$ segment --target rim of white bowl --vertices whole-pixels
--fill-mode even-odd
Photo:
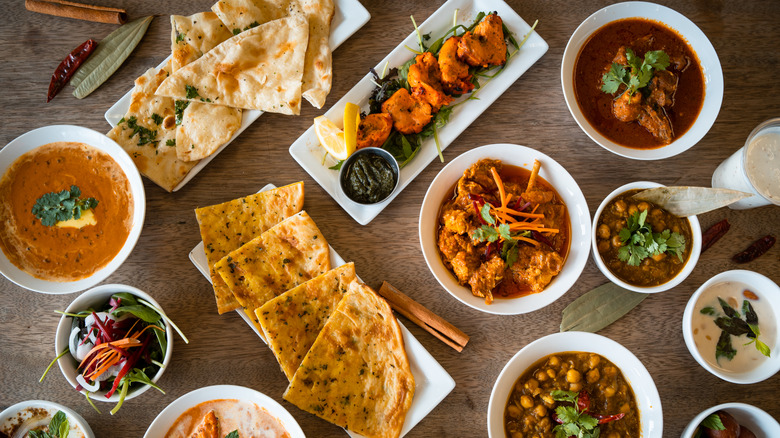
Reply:
[[[614,4],[596,11],[580,24],[568,40],[561,62],[561,85],[565,101],[571,115],[582,130],[596,143],[605,149],[623,157],[638,160],[655,160],[668,158],[686,151],[698,143],[709,131],[717,118],[723,101],[724,83],[722,68],[716,51],[707,37],[696,24],[680,13],[668,7],[648,2],[635,1]],[[705,83],[705,99],[697,119],[687,132],[667,146],[651,149],[638,149],[619,145],[608,139],[593,128],[583,114],[574,94],[573,73],[580,50],[594,32],[608,23],[625,18],[645,18],[661,22],[673,29],[686,40],[699,59]]]
[[[750,404],[738,402],[729,402],[710,407],[706,409],[693,418],[681,434],[681,438],[692,438],[693,433],[698,425],[708,416],[716,411],[723,410],[734,416],[737,421],[741,424],[744,422],[759,438],[780,436],[780,424],[770,415],[762,409]],[[771,430],[765,430],[768,426]],[[759,434],[763,431],[764,435]]]
[[[94,432],[84,418],[74,410],[68,407],[58,403],[45,400],[38,399],[36,400],[28,400],[17,403],[0,412],[0,425],[20,411],[29,408],[36,408],[41,407],[49,409],[60,410],[64,412],[69,419],[75,422],[82,430],[86,438],[95,438]]]
[[[684,281],[695,268],[701,253],[701,228],[697,216],[688,216],[693,244],[690,255],[683,268],[676,276],[661,285],[649,287],[643,287],[630,284],[619,278],[609,270],[600,255],[597,246],[596,230],[599,217],[608,203],[617,196],[629,190],[636,189],[645,189],[665,186],[658,183],[647,181],[637,181],[620,186],[605,197],[594,214],[591,231],[591,242],[593,258],[599,270],[612,282],[623,288],[637,292],[646,293],[658,293],[672,289]]]

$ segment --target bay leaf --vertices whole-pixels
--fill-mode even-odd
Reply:
[[[563,310],[560,331],[575,331],[596,332],[619,319],[643,301],[649,294],[630,291],[610,282],[595,288],[576,299]]]
[[[87,61],[82,65],[71,80],[71,84],[75,87],[73,94],[77,98],[81,99],[87,96],[105,82],[122,64],[128,58],[145,34],[154,16],[147,16],[125,24],[104,38]]]
[[[673,186],[671,187],[661,187],[644,190],[632,196],[633,199],[648,201],[660,206],[677,217],[684,217],[701,214],[730,204],[752,195],[748,193],[734,190],[718,188]]]

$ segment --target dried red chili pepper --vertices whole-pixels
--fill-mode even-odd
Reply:
[[[732,260],[737,263],[746,263],[754,260],[765,253],[775,244],[776,240],[774,236],[768,235],[754,242],[745,250],[733,256]]]
[[[702,236],[702,244],[701,253],[705,252],[705,251],[721,238],[730,228],[730,224],[727,219],[725,219],[713,225],[704,232]]]
[[[48,91],[47,102],[51,101],[68,82],[79,67],[94,51],[98,44],[94,39],[89,39],[70,53],[59,65],[52,76]]]
[[[622,419],[625,415],[625,413],[621,413],[613,415],[601,415],[588,412],[588,414],[598,420],[598,424],[603,424],[614,421]]]

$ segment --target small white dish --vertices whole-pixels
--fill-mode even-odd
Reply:
[[[354,219],[361,225],[368,224],[419,174],[438,156],[435,142],[432,137],[423,142],[416,156],[401,169],[399,186],[387,199],[379,203],[368,205],[353,203],[339,196],[340,189],[338,172],[330,169],[338,161],[329,156],[323,164],[324,151],[320,145],[313,126],[312,126],[293,143],[289,150],[291,155],[334,200]],[[479,89],[478,99],[467,102],[454,108],[447,124],[438,130],[438,134],[442,151],[450,144],[539,59],[547,52],[549,46],[536,32],[532,32],[528,39],[515,56],[510,59],[502,72]],[[424,22],[418,26],[421,34],[430,34],[434,40],[451,29],[455,12],[459,23],[468,25],[481,12],[497,12],[507,27],[513,31],[518,42],[530,31],[530,26],[503,0],[448,0]],[[370,95],[375,86],[372,73],[367,73],[355,86],[326,113],[326,117],[338,125],[342,124],[344,109],[347,102],[355,103],[362,108],[367,108]],[[390,68],[399,67],[415,56],[407,47],[418,47],[417,36],[409,22],[409,27],[413,32],[373,68],[380,74],[387,64]]]
[[[661,400],[653,379],[639,359],[619,343],[598,334],[572,331],[552,334],[541,338],[525,346],[509,360],[497,378],[490,396],[487,415],[488,434],[490,438],[505,438],[504,411],[512,390],[518,378],[529,368],[541,359],[549,355],[562,352],[590,352],[598,354],[615,364],[620,370],[633,389],[639,413],[641,437],[657,438],[662,436],[663,420]]]
[[[70,282],[58,282],[39,279],[20,269],[10,261],[4,252],[0,251],[0,273],[17,285],[32,291],[50,294],[63,294],[81,291],[100,283],[118,269],[131,253],[142,231],[145,215],[146,201],[144,187],[139,172],[129,155],[115,142],[106,136],[91,129],[70,125],[52,125],[32,130],[18,137],[6,145],[0,152],[0,175],[5,174],[9,166],[22,155],[40,146],[54,142],[78,142],[86,144],[107,153],[122,169],[129,182],[133,200],[132,227],[123,246],[110,262],[87,278]]]
[[[648,2],[634,1],[614,4],[598,10],[580,24],[569,39],[562,59],[561,72],[562,89],[568,109],[579,126],[591,139],[602,147],[620,156],[640,160],[656,160],[675,156],[691,148],[701,140],[715,122],[723,100],[724,84],[722,69],[715,49],[702,31],[690,20],[674,10],[664,6]],[[687,132],[667,146],[651,149],[636,149],[620,145],[608,139],[593,128],[583,114],[576,100],[573,81],[575,64],[581,49],[593,34],[601,27],[611,22],[627,18],[642,18],[658,21],[675,30],[686,40],[699,59],[704,77],[705,95],[702,108],[695,122]]]
[[[434,409],[455,387],[455,381],[436,360],[399,320],[398,322],[402,332],[405,346],[411,370],[415,380],[415,391],[412,404],[407,414],[401,433],[402,438]],[[210,282],[211,278],[209,273],[208,262],[204,250],[203,242],[199,242],[191,251],[189,257],[192,262],[205,278]],[[267,344],[261,330],[240,307],[236,311],[251,329]],[[344,259],[329,245],[330,252],[331,266],[335,268],[346,263]],[[259,191],[261,192],[275,188],[274,184],[268,184]],[[360,438],[360,435],[350,431],[345,431],[353,438]]]
[[[62,411],[65,413],[70,426],[70,431],[68,436],[71,438],[96,438],[88,423],[75,411],[65,406],[54,402],[43,400],[29,400],[15,404],[0,412],[0,435],[6,434],[9,436],[17,436],[11,433],[21,422],[30,421],[34,421],[34,413],[41,409],[45,409],[49,417],[53,416],[58,411]],[[48,424],[50,420],[44,420],[44,424]]]
[[[624,192],[635,189],[646,189],[658,187],[663,187],[663,185],[654,182],[644,181],[639,181],[626,184],[612,191],[602,202],[594,214],[591,239],[593,258],[600,271],[612,282],[623,288],[637,292],[646,293],[656,293],[668,290],[678,285],[688,277],[695,267],[701,254],[701,228],[698,220],[696,216],[691,216],[687,217],[690,225],[693,242],[692,243],[691,253],[683,269],[674,277],[668,281],[657,286],[645,287],[637,286],[623,281],[610,271],[604,262],[598,250],[596,232],[597,232],[598,220],[607,204],[613,199]]]
[[[178,398],[161,411],[149,426],[143,438],[164,438],[172,425],[185,411],[201,403],[221,399],[235,399],[254,403],[263,408],[272,416],[276,418],[286,430],[291,438],[305,438],[304,433],[292,415],[280,404],[265,394],[249,388],[233,385],[216,385],[196,389]]]
[[[755,434],[757,438],[767,438],[780,437],[780,425],[770,414],[755,406],[743,403],[724,403],[707,409],[698,414],[687,426],[682,433],[681,438],[693,438],[695,430],[703,420],[711,414],[721,410],[727,412],[732,415],[739,424],[747,427]]]
[[[726,381],[739,384],[751,384],[760,382],[774,376],[780,369],[780,334],[775,326],[775,341],[769,347],[771,351],[771,357],[764,361],[754,369],[742,372],[735,372],[712,364],[704,358],[696,344],[694,339],[692,319],[698,301],[702,294],[710,287],[719,283],[728,282],[734,282],[746,285],[761,299],[765,300],[775,317],[775,325],[780,313],[780,286],[764,275],[749,270],[731,270],[716,275],[700,286],[690,298],[684,312],[682,322],[682,331],[687,348],[696,361],[705,369],[714,375]],[[759,318],[759,328],[762,322]]]
[[[105,305],[113,294],[120,292],[125,292],[147,301],[158,309],[163,310],[158,302],[149,294],[131,286],[120,284],[105,284],[86,291],[80,295],[65,309],[65,313],[75,313],[88,308],[97,308]],[[56,329],[55,342],[55,356],[68,348],[72,318],[63,314]],[[78,361],[68,352],[57,361],[63,375],[74,389],[80,384],[76,381]],[[162,363],[163,365],[151,379],[155,383],[161,378],[171,359],[174,340],[173,329],[169,323],[165,320],[165,326],[167,345]],[[89,392],[89,398],[103,402],[118,402],[120,398],[119,389],[107,399],[106,390]],[[137,384],[130,388],[125,397],[125,401],[134,398],[147,391],[151,386]],[[81,393],[86,395],[86,390],[82,389]]]
[[[545,307],[564,295],[578,279],[586,264],[590,248],[591,224],[587,203],[577,183],[564,167],[548,156],[528,147],[509,144],[496,144],[478,147],[458,156],[442,169],[429,186],[421,207],[418,230],[422,252],[429,269],[441,286],[454,297],[470,307],[488,313],[506,315],[526,313]],[[457,279],[441,260],[437,244],[437,220],[440,206],[467,168],[483,158],[497,159],[507,164],[532,169],[535,158],[542,163],[539,175],[552,185],[566,204],[571,228],[570,249],[561,273],[541,292],[511,299],[495,299],[492,304],[485,304],[485,299],[474,296],[469,288],[459,284]]]
[[[331,30],[329,40],[330,48],[334,51],[370,20],[370,14],[358,0],[335,0],[335,12],[331,22]],[[199,161],[173,190],[175,192],[181,189],[193,178],[213,159],[226,147],[236,139],[242,132],[262,115],[263,111],[255,110],[245,110],[242,114],[242,123],[230,140],[218,148],[214,153]],[[104,117],[113,129],[125,115],[130,105],[132,92],[132,88],[105,112]],[[161,68],[167,63],[171,56],[169,54],[156,68]]]

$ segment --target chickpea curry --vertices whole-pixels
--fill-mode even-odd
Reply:
[[[658,286],[674,278],[682,269],[690,256],[692,233],[688,219],[676,217],[660,207],[650,202],[636,200],[631,198],[642,189],[627,191],[619,195],[606,205],[598,220],[596,231],[597,249],[607,268],[620,279],[635,286],[644,287]]]
[[[584,352],[563,352],[544,357],[523,373],[516,382],[508,399],[504,413],[506,437],[515,438],[527,437],[552,438],[556,436],[556,429],[562,430],[564,426],[573,427],[565,421],[578,415],[566,415],[571,412],[588,418],[588,423],[576,424],[583,436],[598,436],[606,438],[640,437],[640,416],[633,390],[618,367],[601,355]]]
[[[442,261],[453,273],[460,284],[467,285],[475,296],[484,298],[488,305],[496,298],[512,298],[540,292],[560,273],[568,253],[570,244],[570,226],[567,209],[561,197],[550,184],[538,175],[541,164],[537,160],[532,171],[519,167],[507,165],[498,160],[483,159],[468,168],[453,189],[453,195],[443,201],[438,217],[437,244]]]

